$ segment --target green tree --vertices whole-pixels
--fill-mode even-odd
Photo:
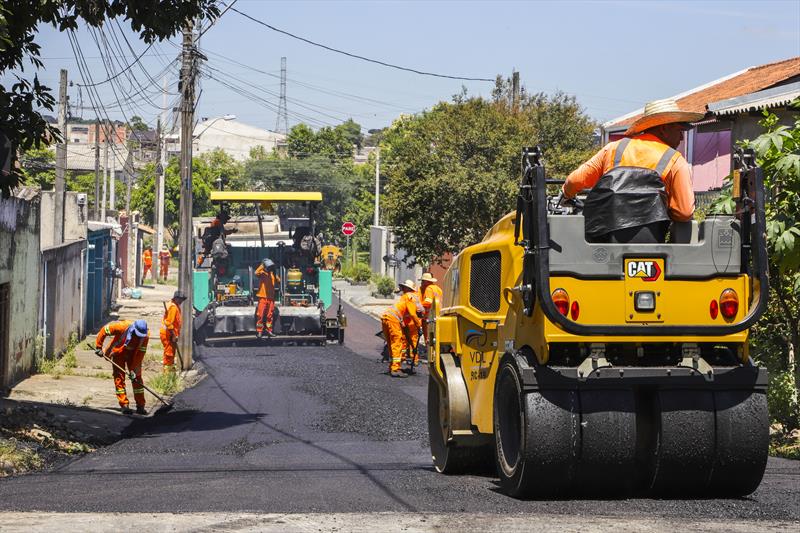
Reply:
[[[55,153],[52,149],[44,148],[30,148],[23,153],[20,157],[19,162],[23,178],[23,183],[30,186],[37,186],[43,190],[49,190],[53,188],[55,179]]]
[[[361,126],[352,119],[350,119],[335,127],[335,129],[341,132],[349,144],[361,149],[364,138],[361,132]]]
[[[135,115],[130,118],[129,127],[135,132],[139,132],[148,131],[149,129],[147,125],[141,117],[137,115]]]
[[[470,98],[462,93],[451,103],[440,103],[429,111],[413,117],[400,117],[383,135],[381,154],[388,182],[384,205],[389,225],[393,225],[400,244],[420,261],[426,263],[447,253],[456,253],[466,246],[477,242],[496,221],[514,208],[519,174],[519,160],[522,147],[543,143],[551,174],[565,173],[591,155],[594,125],[572,98],[558,94],[552,97],[542,95],[526,96],[517,111],[502,97],[490,102],[481,98]]]
[[[151,43],[174,35],[181,30],[186,22],[203,17],[213,20],[220,14],[217,0],[124,0],[102,1],[68,0],[4,0],[0,5],[0,76],[15,70],[12,75],[15,80],[9,87],[0,83],[0,130],[8,136],[12,146],[11,172],[7,175],[0,175],[0,193],[7,196],[12,188],[26,178],[16,164],[16,153],[48,144],[49,140],[61,138],[58,130],[50,126],[42,116],[39,110],[53,110],[55,101],[50,88],[41,84],[36,74],[30,79],[22,73],[29,62],[35,70],[44,67],[37,40],[39,24],[51,25],[63,32],[77,29],[80,21],[97,28],[111,19],[120,18],[126,21],[145,43]]]
[[[784,424],[785,429],[798,428],[800,413],[797,385],[800,374],[795,358],[800,342],[800,114],[792,126],[780,125],[777,115],[766,111],[760,123],[765,131],[754,140],[742,144],[755,150],[758,164],[764,171],[765,189],[769,191],[766,205],[767,241],[769,255],[770,299],[766,314],[753,329],[752,346],[755,356],[767,365],[771,372],[770,409],[772,415]],[[734,210],[729,183],[720,199],[712,209],[730,213]],[[791,106],[800,109],[800,100],[796,100]]]
[[[316,136],[313,130],[306,124],[300,123],[291,128],[286,139],[289,157],[302,158],[314,153],[316,146]]]

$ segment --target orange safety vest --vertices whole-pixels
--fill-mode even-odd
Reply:
[[[386,309],[382,315],[382,320],[385,319],[395,321],[402,325],[402,324],[406,323],[407,317],[417,328],[421,327],[421,321],[417,313],[417,309],[415,304],[411,298],[407,298],[405,294],[400,296],[394,304]]]
[[[160,251],[159,254],[159,258],[160,262],[162,265],[170,263],[171,255],[168,251]]]
[[[153,265],[152,264],[152,251],[146,249],[143,253],[143,259],[144,265],[149,266]]]
[[[438,302],[440,309],[442,304],[443,294],[442,289],[438,285],[431,283],[426,287],[422,303],[426,310],[426,314],[428,313],[433,304],[434,299]]]
[[[409,301],[411,306],[413,306],[416,312],[416,316],[421,320],[425,315],[425,309],[422,304],[419,292],[415,291],[416,292],[409,292],[402,295],[401,298],[405,297]],[[416,322],[412,319],[410,315],[404,316],[404,325],[409,326]]]
[[[148,337],[142,338],[132,335],[130,343],[126,343],[128,329],[132,326],[133,321],[125,320],[110,322],[99,331],[96,338],[96,347],[102,349],[104,341],[107,336],[114,336],[109,347],[112,355],[120,355],[125,352],[132,353],[138,350],[143,352],[147,352]]]
[[[259,288],[256,296],[259,298],[264,298],[272,300],[275,300],[276,291],[275,289],[277,284],[280,283],[280,278],[275,274],[266,270],[263,265],[259,265],[255,272],[255,274],[259,282]]]
[[[180,332],[182,324],[182,319],[180,307],[173,301],[171,301],[167,304],[167,308],[162,319],[162,330],[167,332],[171,331],[176,339]]]

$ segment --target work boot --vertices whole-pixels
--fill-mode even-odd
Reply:
[[[259,330],[257,330],[256,337],[257,335],[257,339],[262,339],[263,337],[263,331]]]
[[[266,334],[268,338],[272,338],[276,336],[270,329],[266,330]]]
[[[408,377],[408,374],[407,374],[402,371],[393,371],[390,373],[391,377],[401,378],[405,378]]]
[[[143,406],[137,406],[136,409],[136,414],[143,415],[147,415],[148,413],[145,407]]]
[[[127,406],[123,406],[120,408],[123,415],[129,415],[133,414],[133,410],[131,409]]]

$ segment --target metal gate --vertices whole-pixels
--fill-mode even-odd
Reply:
[[[3,388],[7,378],[9,349],[10,309],[10,283],[0,284],[0,388]]]

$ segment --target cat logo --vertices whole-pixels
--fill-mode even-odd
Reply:
[[[657,261],[651,260],[628,260],[626,263],[626,273],[628,278],[640,278],[644,281],[650,282],[658,280],[661,274],[662,270]]]

